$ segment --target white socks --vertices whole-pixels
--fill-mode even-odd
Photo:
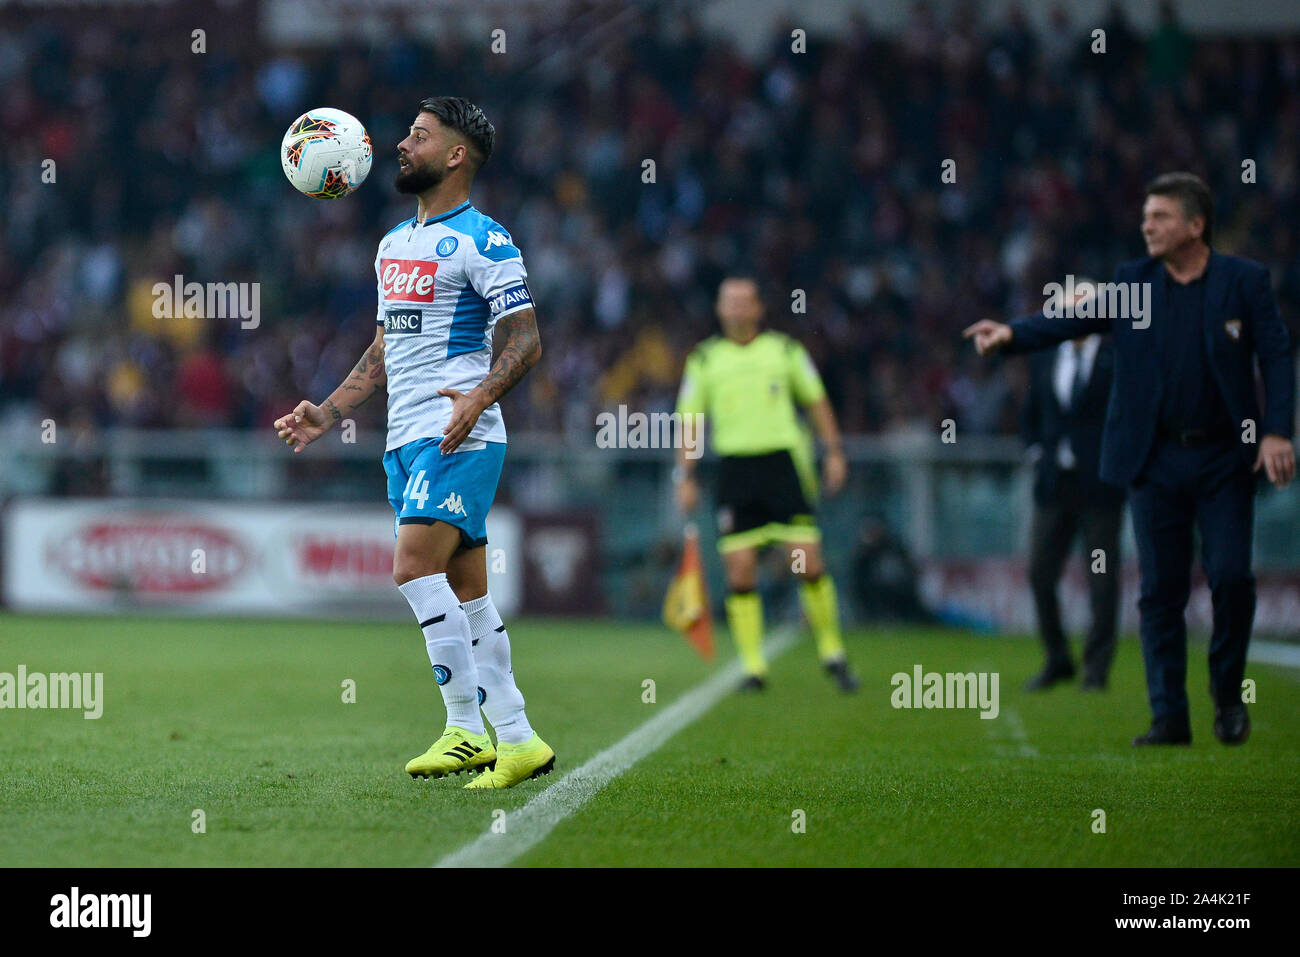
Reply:
[[[472,642],[472,652],[477,669],[481,707],[497,734],[499,743],[521,744],[529,740],[534,733],[525,715],[523,696],[514,683],[510,658],[510,644],[505,628],[489,594],[461,605],[468,619]]]
[[[447,724],[480,735],[485,731],[479,711],[478,689],[480,681],[471,644],[470,624],[447,580],[445,572],[415,579],[399,586],[415,614],[425,637],[428,655],[447,710]]]

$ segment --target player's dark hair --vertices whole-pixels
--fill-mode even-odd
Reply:
[[[419,103],[419,111],[432,114],[445,126],[458,132],[468,140],[475,160],[473,171],[477,171],[490,157],[494,148],[495,130],[480,108],[465,98],[452,96],[427,97]]]
[[[1202,239],[1207,245],[1211,244],[1214,218],[1213,198],[1210,189],[1200,177],[1188,172],[1171,172],[1159,176],[1146,185],[1144,198],[1153,195],[1168,196],[1178,199],[1182,204],[1185,216],[1190,219],[1198,216],[1203,218],[1204,224]]]

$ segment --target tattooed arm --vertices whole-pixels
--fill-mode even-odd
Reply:
[[[343,383],[320,406],[329,415],[331,426],[353,412],[386,386],[386,372],[384,356],[384,327],[378,325],[375,338]]]
[[[343,383],[319,406],[304,400],[288,415],[282,417],[274,423],[278,435],[297,453],[367,401],[386,386],[386,371],[384,357],[384,326],[378,326],[374,340]]]
[[[467,394],[451,389],[440,389],[437,394],[451,397],[453,401],[452,415],[440,444],[443,454],[450,453],[469,435],[482,412],[510,391],[540,358],[542,350],[533,308],[526,308],[500,319],[497,330],[503,341],[500,353],[485,379]]]

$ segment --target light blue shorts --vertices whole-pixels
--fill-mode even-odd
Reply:
[[[394,536],[401,524],[430,524],[441,521],[459,528],[463,546],[469,549],[487,544],[486,518],[494,498],[504,462],[506,443],[487,442],[484,448],[443,455],[439,452],[439,438],[422,438],[385,452],[382,462],[387,476],[388,499],[395,511]]]

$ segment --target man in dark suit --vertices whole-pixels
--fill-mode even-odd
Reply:
[[[1043,670],[1028,682],[1027,691],[1044,690],[1076,674],[1062,625],[1057,590],[1066,560],[1077,538],[1082,538],[1089,585],[1091,624],[1083,652],[1082,690],[1104,690],[1114,653],[1118,614],[1119,580],[1119,543],[1124,491],[1099,479],[1099,463],[1106,406],[1112,383],[1114,358],[1112,345],[1096,334],[1065,341],[1055,350],[1039,352],[1031,358],[1029,390],[1021,414],[1022,436],[1036,457],[1029,576],[1046,657]]]
[[[1150,731],[1134,739],[1134,745],[1191,743],[1186,681],[1185,605],[1189,596],[1194,525],[1202,537],[1201,562],[1211,589],[1214,620],[1209,652],[1215,735],[1226,744],[1245,742],[1251,726],[1240,692],[1255,605],[1255,583],[1251,568],[1255,473],[1262,469],[1276,486],[1285,487],[1296,474],[1292,437],[1295,403],[1295,372],[1289,335],[1278,313],[1266,266],[1212,251],[1213,205],[1208,187],[1192,173],[1171,173],[1148,184],[1141,226],[1149,258],[1119,266],[1111,289],[1098,289],[1097,306],[1087,317],[1034,315],[1006,324],[984,319],[965,329],[981,354],[1034,351],[1086,333],[1112,332],[1116,362],[1099,467],[1102,480],[1131,488],[1130,500],[1141,575],[1140,628],[1152,721]],[[1258,361],[1266,403],[1261,411],[1256,395],[1254,365]]]

